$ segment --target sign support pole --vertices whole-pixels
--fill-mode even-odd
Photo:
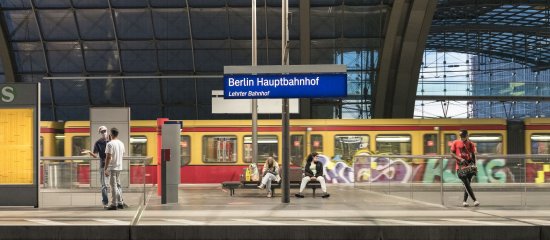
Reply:
[[[283,171],[282,173],[283,177],[282,194],[282,203],[290,203],[290,196],[289,165],[290,152],[289,125],[289,99],[284,97],[282,105],[282,167]],[[282,34],[281,42],[282,50],[282,65],[288,65],[288,50],[287,46],[288,40],[288,0],[282,0],[282,14],[281,18]]]
[[[252,157],[254,162],[258,167],[258,131],[257,133],[258,125],[257,123],[258,119],[258,108],[257,99],[252,99],[251,103],[252,113]],[[252,66],[257,66],[257,28],[256,23],[257,25],[256,11],[257,7],[256,4],[256,0],[252,0],[252,7],[251,5],[252,13],[252,27],[251,31],[252,41]]]

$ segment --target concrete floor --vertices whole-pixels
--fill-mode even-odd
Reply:
[[[291,189],[291,201],[287,204],[282,204],[279,190],[273,198],[265,198],[265,190],[246,189],[236,189],[236,195],[232,196],[218,185],[185,185],[180,188],[179,204],[162,205],[154,189],[149,189],[146,206],[142,205],[143,193],[129,192],[125,193],[126,202],[131,206],[127,209],[114,211],[104,211],[100,205],[100,194],[92,192],[41,192],[41,208],[4,207],[0,209],[0,225],[36,226],[41,225],[57,226],[74,225],[82,226],[99,225],[124,225],[128,226],[167,225],[285,225],[372,226],[402,225],[411,226],[481,225],[488,226],[533,226],[550,225],[550,203],[546,192],[529,193],[527,200],[536,204],[523,206],[520,192],[500,192],[478,191],[478,198],[482,204],[481,207],[460,207],[462,192],[445,192],[445,206],[440,205],[440,192],[414,191],[412,200],[410,192],[393,192],[389,195],[379,192],[356,188],[351,185],[329,185],[330,198],[322,199],[318,191],[316,198],[312,196],[311,190],[305,190],[306,197],[302,199],[294,197],[295,189]]]

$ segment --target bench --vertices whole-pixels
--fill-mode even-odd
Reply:
[[[260,183],[260,181],[245,181],[243,175],[241,175],[241,181],[228,181],[222,182],[222,189],[229,189],[230,196],[235,196],[235,189],[239,188],[242,189],[256,189]],[[291,168],[289,173],[290,181],[290,189],[299,189],[301,184],[302,176],[302,170],[298,168]],[[316,189],[321,187],[319,182],[315,180],[311,180],[305,187],[313,190],[313,195],[315,196]],[[280,188],[283,184],[272,181],[271,186],[272,193],[275,194],[275,189]]]

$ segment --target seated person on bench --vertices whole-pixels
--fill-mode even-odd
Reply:
[[[265,186],[268,192],[267,195],[268,198],[272,197],[272,193],[271,184],[272,181],[280,182],[279,169],[278,163],[275,161],[273,157],[268,157],[263,167],[261,184],[257,187],[261,189],[263,189]]]
[[[306,186],[308,182],[312,180],[316,180],[320,183],[323,194],[322,198],[327,198],[331,196],[327,192],[325,180],[323,176],[323,165],[318,159],[318,153],[314,152],[309,154],[307,158],[307,162],[304,170],[305,172],[305,176],[302,180],[300,187],[300,192],[294,195],[299,198],[304,198],[304,195],[302,193]]]

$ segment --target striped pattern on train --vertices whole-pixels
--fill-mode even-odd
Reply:
[[[503,119],[385,119],[347,120],[301,119],[291,120],[290,127],[291,166],[301,166],[308,153],[315,151],[334,159],[351,165],[351,160],[356,153],[365,153],[415,155],[445,154],[449,152],[449,143],[458,137],[457,132],[461,129],[468,129],[474,142],[476,142],[479,154],[550,154],[550,118],[531,118],[519,121],[507,121]],[[251,120],[184,120],[181,136],[181,183],[217,183],[230,180],[238,180],[244,168],[252,162],[251,135]],[[41,156],[79,156],[82,150],[91,147],[89,121],[68,121],[63,123],[42,121],[40,134]],[[136,120],[130,122],[131,130],[129,153],[134,156],[151,156],[152,160],[147,167],[147,182],[156,182],[156,165],[158,161],[156,120]],[[258,161],[262,162],[271,155],[281,163],[281,120],[259,120]]]

